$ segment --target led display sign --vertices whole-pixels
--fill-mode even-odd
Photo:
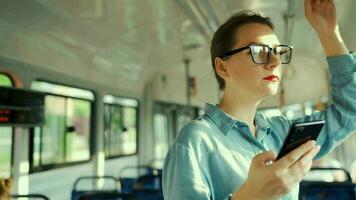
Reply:
[[[44,124],[44,94],[37,92],[27,90],[5,87],[0,87],[0,126],[40,126]]]

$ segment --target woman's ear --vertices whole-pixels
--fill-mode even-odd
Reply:
[[[226,68],[226,64],[225,63],[221,58],[217,57],[216,57],[214,61],[215,66],[215,70],[216,72],[221,78],[225,79],[230,76],[229,75],[229,74]]]

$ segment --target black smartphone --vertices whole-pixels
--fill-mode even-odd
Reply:
[[[325,122],[326,121],[323,120],[319,121],[314,121],[302,123],[293,124],[289,131],[288,135],[277,157],[277,160],[287,154],[294,149],[306,142],[310,140],[314,140],[316,141],[319,135],[321,130],[325,123]]]

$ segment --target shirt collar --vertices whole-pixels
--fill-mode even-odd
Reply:
[[[233,126],[245,127],[248,125],[247,124],[234,119],[230,116],[217,107],[216,105],[212,104],[206,103],[205,108],[205,114],[208,115],[210,119],[214,122],[221,132],[225,135],[227,135]],[[270,132],[265,130],[269,127],[269,125],[265,117],[261,114],[256,114],[255,118],[255,122],[258,129],[264,130],[263,132],[268,133]]]
[[[215,105],[207,103],[205,106],[205,115],[206,113],[209,117],[216,125],[224,135],[228,135],[227,134],[231,129],[234,125],[243,125],[247,126],[246,124],[238,121],[234,119],[230,116],[228,115],[220,109]]]
[[[266,118],[262,114],[258,113],[257,113],[255,117],[255,124],[257,128],[256,135],[257,140],[261,142],[264,138],[265,136],[270,134],[270,129],[269,131],[270,126]]]
[[[255,124],[258,128],[259,129],[268,129],[270,127],[266,118],[262,114],[258,113],[257,113],[255,117]]]

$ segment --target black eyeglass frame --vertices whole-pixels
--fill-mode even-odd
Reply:
[[[266,62],[260,63],[262,62],[256,62],[252,54],[253,53],[250,54],[251,56],[252,61],[256,64],[268,64],[270,59],[272,50],[275,55],[277,55],[276,48],[281,47],[286,47],[290,49],[290,57],[288,62],[282,62],[281,60],[281,64],[289,64],[292,58],[293,51],[293,47],[288,45],[277,45],[273,48],[268,45],[260,44],[250,44],[250,45],[236,49],[228,51],[224,53],[219,56],[218,57],[222,59],[226,59],[228,57],[232,55],[240,52],[247,49],[250,49],[250,53],[251,51],[252,52],[252,47],[254,46],[258,46],[267,47],[268,49],[267,59]]]

